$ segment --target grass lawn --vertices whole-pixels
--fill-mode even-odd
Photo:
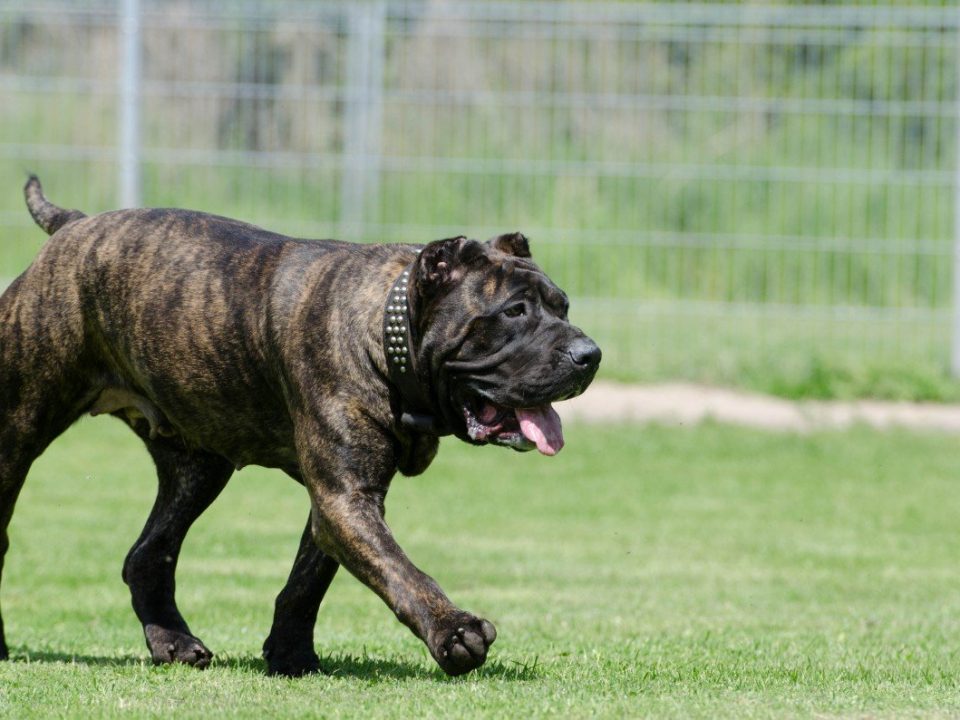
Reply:
[[[121,562],[149,509],[154,484],[147,454],[118,422],[102,419],[82,421],[37,461],[15,514],[2,598],[13,662],[0,664],[0,714],[5,716],[350,717],[758,717],[785,716],[956,717],[960,712],[960,443],[955,438],[865,431],[798,437],[708,426],[697,429],[570,427],[567,449],[554,459],[445,442],[435,466],[421,479],[397,479],[388,501],[388,517],[405,549],[464,607],[494,620],[500,634],[489,661],[481,671],[453,681],[440,674],[422,646],[373,595],[345,572],[335,580],[320,615],[315,639],[328,675],[292,680],[266,678],[258,652],[270,623],[273,598],[285,580],[308,509],[303,489],[275,473],[253,468],[240,473],[187,539],[179,571],[181,610],[218,657],[207,671],[151,666],[120,575]]]

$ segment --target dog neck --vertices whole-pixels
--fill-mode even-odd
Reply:
[[[440,436],[451,434],[442,421],[434,413],[425,387],[420,379],[415,359],[413,327],[410,315],[410,298],[412,294],[414,262],[402,271],[388,292],[383,317],[383,344],[387,367],[388,378],[400,394],[400,426],[412,431]]]

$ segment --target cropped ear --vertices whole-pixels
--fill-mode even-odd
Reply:
[[[504,253],[516,256],[522,258],[531,258],[528,240],[524,235],[519,232],[514,232],[494,237],[487,241],[491,247]]]
[[[460,280],[463,276],[468,266],[486,255],[483,245],[475,240],[470,240],[463,236],[434,241],[423,248],[419,256],[416,275],[418,290],[426,297],[435,296]]]

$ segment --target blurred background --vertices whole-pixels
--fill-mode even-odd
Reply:
[[[960,305],[954,303],[960,174],[960,8],[951,0],[822,4],[370,1],[356,2],[160,0],[0,1],[0,285],[24,270],[45,238],[25,212],[20,191],[27,171],[38,172],[54,202],[91,212],[138,205],[189,207],[232,216],[292,235],[383,242],[422,242],[461,233],[480,238],[518,229],[530,236],[535,258],[572,296],[572,317],[604,347],[604,377],[640,381],[673,378],[738,385],[790,396],[873,396],[940,400],[960,398]]]

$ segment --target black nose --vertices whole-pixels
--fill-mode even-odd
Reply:
[[[602,355],[600,348],[589,338],[583,337],[573,341],[569,347],[568,351],[571,358],[576,365],[581,366],[598,366]]]

